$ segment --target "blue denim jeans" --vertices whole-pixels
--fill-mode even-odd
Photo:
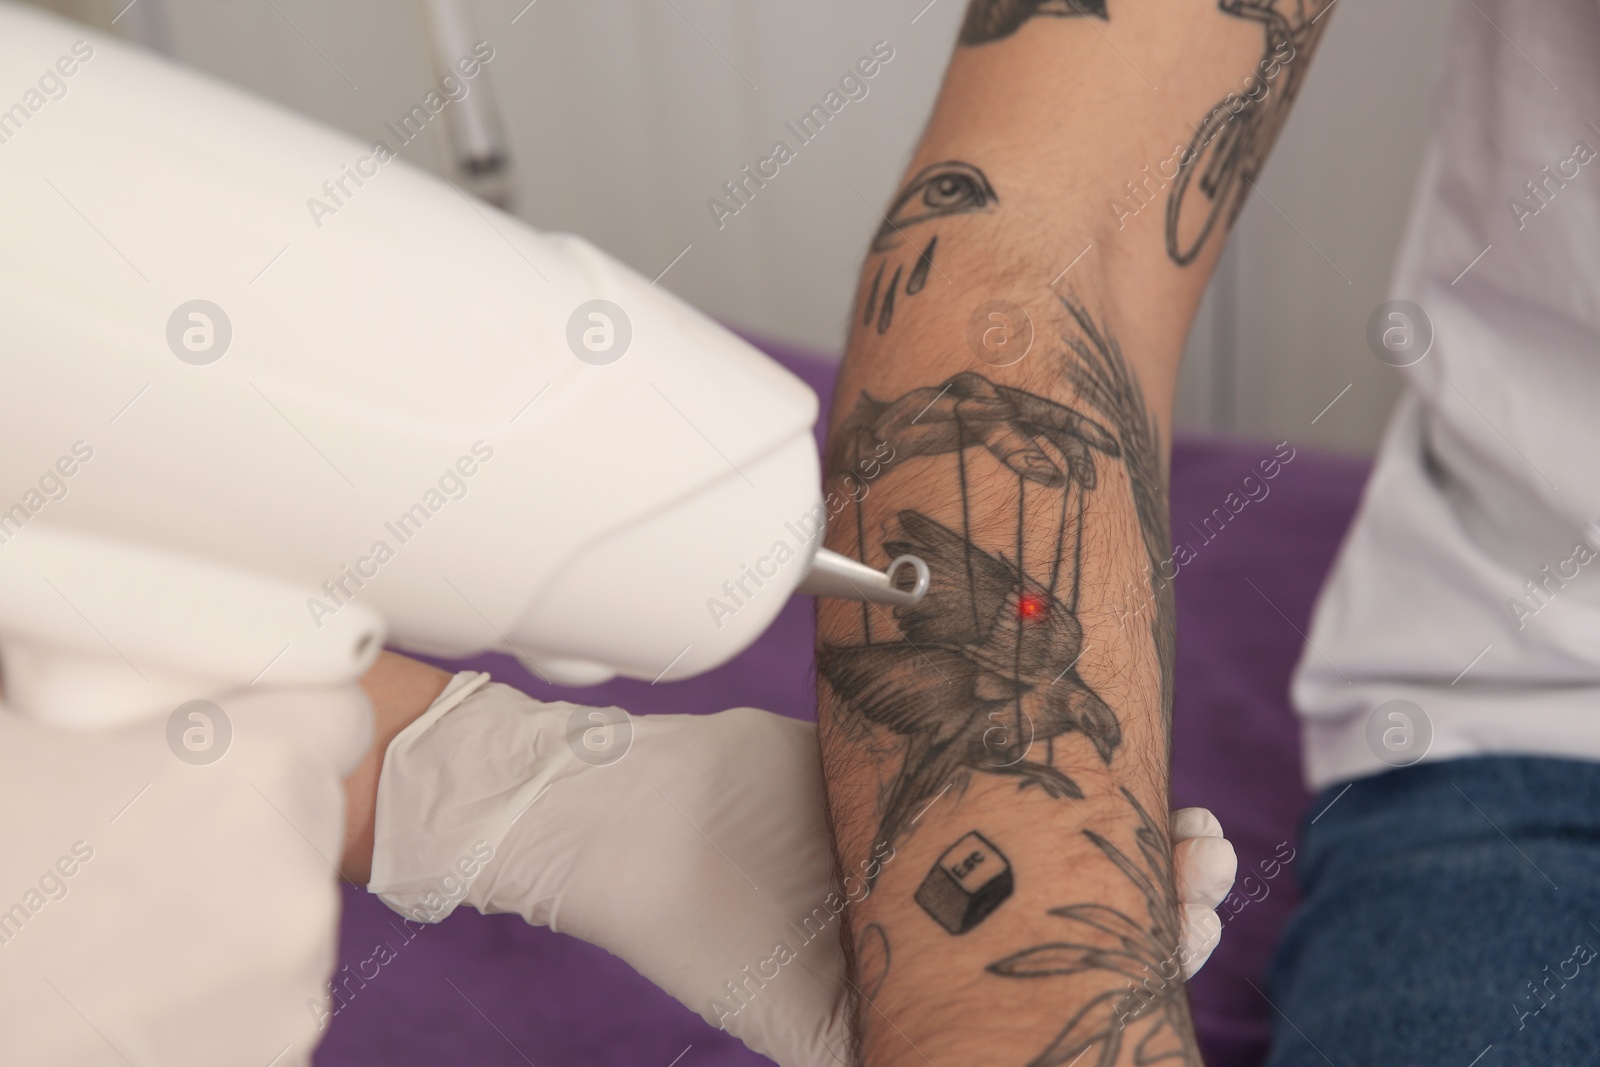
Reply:
[[[1284,931],[1264,992],[1275,1012],[1269,1067],[1547,1067],[1600,1064],[1600,763],[1548,758],[1484,757],[1421,764],[1330,788],[1310,808],[1298,867],[1306,898]]]

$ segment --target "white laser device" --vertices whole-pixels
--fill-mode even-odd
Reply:
[[[46,721],[85,728],[169,711],[182,701],[243,684],[314,685],[358,677],[386,641],[443,656],[509,650],[549,680],[577,686],[620,675],[652,680],[682,679],[725,662],[759,636],[795,589],[911,604],[928,585],[921,560],[913,584],[818,549],[822,522],[813,392],[751,346],[577,237],[543,234],[394,157],[493,67],[492,44],[460,56],[453,75],[364,144],[118,42],[26,7],[0,4],[0,189],[9,217],[0,264],[0,648],[8,702]]]

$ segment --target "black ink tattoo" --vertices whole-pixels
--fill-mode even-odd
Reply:
[[[915,895],[916,902],[951,935],[965,934],[984,920],[1013,894],[1014,878],[1010,863],[997,847],[974,830],[965,835],[942,854],[930,870]]]
[[[888,975],[891,955],[887,934],[881,924],[872,921],[863,928],[855,943],[855,970],[859,978],[859,991],[869,1001],[879,993]]]
[[[1168,203],[1166,238],[1170,258],[1182,267],[1194,262],[1220,220],[1230,230],[1245,203],[1290,110],[1305,75],[1310,56],[1325,26],[1322,17],[1336,0],[1219,0],[1219,8],[1229,15],[1262,23],[1265,39],[1262,61],[1250,79],[1256,88],[1244,95],[1231,94],[1215,107],[1198,128],[1182,161]]]
[[[828,469],[845,470],[856,454],[881,441],[893,445],[898,464],[915,457],[950,456],[956,469],[963,529],[959,533],[915,510],[898,513],[900,537],[881,546],[889,558],[912,552],[930,567],[931,586],[918,606],[895,609],[898,638],[874,642],[870,615],[864,614],[864,643],[852,645],[824,643],[818,654],[819,671],[864,732],[886,731],[900,739],[903,758],[898,777],[881,803],[877,840],[894,843],[930,801],[952,786],[964,790],[972,772],[1020,778],[1019,787],[1038,786],[1050,797],[1083,797],[1079,784],[1055,766],[1055,739],[1074,733],[1084,735],[1097,758],[1108,765],[1123,736],[1116,715],[1075,669],[1084,644],[1078,610],[1086,495],[1099,485],[1095,456],[1119,457],[1123,450],[1104,425],[1063,405],[968,372],[886,403],[863,394],[854,410],[835,431]],[[973,540],[969,470],[983,455],[993,461],[985,485],[1009,474],[1016,481],[1017,523],[1011,558],[982,549]],[[1060,518],[1051,548],[1039,562],[1024,561],[1026,507],[1030,489]],[[860,504],[855,511],[861,559],[868,557]],[[1039,742],[1044,745],[1043,759],[1027,758]]]
[[[1068,17],[1096,17],[1107,20],[1106,0],[974,0],[969,4],[958,39],[962,45],[973,46],[1008,37],[1027,21],[1035,16]]]
[[[884,253],[899,244],[905,230],[931,220],[952,215],[980,212],[999,201],[985,174],[975,166],[961,161],[946,161],[929,165],[918,172],[898,195],[877,232],[871,245],[873,253]]]
[[[1171,558],[1167,479],[1161,433],[1144,400],[1142,389],[1113,337],[1101,330],[1080,302],[1069,298],[1060,298],[1078,331],[1063,338],[1070,353],[1066,363],[1066,376],[1082,397],[1109,422],[1129,476],[1132,496],[1147,555],[1148,583],[1157,605],[1151,619],[1151,631],[1161,669],[1161,711],[1169,733],[1174,681],[1176,620],[1171,575],[1163,574],[1164,562]]]
[[[1084,836],[1110,860],[1145,900],[1145,923],[1120,910],[1091,902],[1053,908],[1047,913],[1070,924],[1064,939],[1020,950],[988,966],[988,972],[1005,978],[1032,979],[1099,973],[1115,975],[1127,981],[1092,998],[1074,1014],[1028,1067],[1064,1067],[1099,1045],[1100,1054],[1090,1062],[1104,1066],[1114,1063],[1125,1042],[1132,1044],[1133,1062],[1142,1066],[1167,1060],[1198,1067],[1201,1061],[1192,1038],[1184,989],[1181,915],[1173,889],[1172,853],[1167,833],[1147,812],[1128,789],[1120,791],[1137,815],[1139,826],[1134,835],[1142,864],[1096,830],[1084,830]]]
[[[923,290],[934,267],[934,258],[939,239],[936,233],[924,244],[907,274],[905,261],[896,265],[885,289],[883,285],[888,253],[911,241],[906,232],[924,223],[951,216],[985,211],[999,200],[981,169],[961,161],[945,161],[923,168],[902,188],[870,245],[873,254],[882,256],[863,305],[862,326],[875,328],[881,336],[891,325],[903,274],[906,278],[903,294],[912,297]]]

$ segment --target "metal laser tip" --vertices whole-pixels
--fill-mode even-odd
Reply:
[[[849,557],[819,547],[806,576],[797,589],[800,593],[910,608],[918,603],[927,592],[930,582],[930,572],[926,562],[914,555],[902,555],[893,560],[885,571],[880,571]],[[910,590],[899,588],[895,580],[898,570],[908,566],[913,568],[917,579]]]

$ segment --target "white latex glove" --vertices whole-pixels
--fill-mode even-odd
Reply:
[[[463,902],[485,913],[512,912],[608,949],[704,1018],[785,1067],[830,1067],[847,1062],[848,1031],[830,839],[824,816],[824,791],[815,726],[746,707],[704,716],[629,716],[619,710],[540,703],[481,674],[463,673],[388,748],[378,787],[371,889],[397,912],[420,921],[438,921]],[[1175,850],[1191,974],[1214,948],[1219,922],[1200,918],[1232,885],[1233,853],[1209,811],[1187,809],[1174,815],[1175,834],[1191,837]],[[789,958],[773,962],[779,944],[790,946]]]
[[[359,688],[314,691],[250,690],[211,698],[225,713],[232,735],[225,743],[220,720],[208,724],[183,717],[176,748],[199,758],[227,743],[222,758],[203,766],[181,760],[169,745],[166,718],[86,733],[44,727],[0,705],[0,1062],[38,1067],[122,1064],[203,1067],[232,1064],[308,1065],[326,1018],[325,979],[334,966],[339,902],[335,868],[344,838],[342,782],[370,745],[371,708]]]
[[[1174,845],[1174,866],[1176,886],[1184,928],[1184,946],[1187,977],[1192,977],[1207,962],[1220,939],[1222,924],[1215,910],[1229,893],[1236,875],[1237,859],[1233,847],[1224,837],[1220,822],[1207,808],[1186,808],[1172,812],[1171,834]]]

